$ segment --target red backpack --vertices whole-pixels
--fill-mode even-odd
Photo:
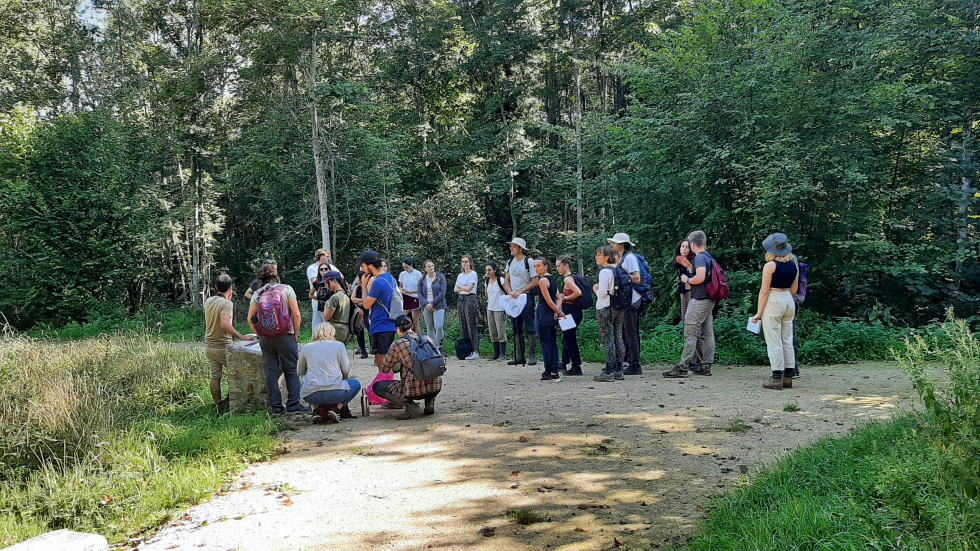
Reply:
[[[292,321],[282,284],[271,284],[258,291],[257,309],[256,316],[259,322],[255,323],[255,331],[259,336],[268,337],[279,337],[289,332],[292,328]]]
[[[730,290],[726,280],[725,274],[721,266],[717,263],[713,257],[709,254],[709,258],[711,262],[710,276],[705,284],[705,290],[709,299],[715,302],[719,302],[728,298]]]

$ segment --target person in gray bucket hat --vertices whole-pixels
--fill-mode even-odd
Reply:
[[[761,320],[772,374],[768,382],[763,384],[763,388],[777,390],[792,388],[796,360],[793,344],[793,324],[796,309],[793,295],[797,292],[799,281],[799,270],[792,254],[792,247],[786,235],[781,233],[775,233],[768,236],[762,243],[766,253],[757,312],[753,319],[754,323]]]

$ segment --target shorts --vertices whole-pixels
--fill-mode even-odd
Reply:
[[[209,363],[210,379],[221,379],[223,374],[223,369],[227,364],[226,348],[220,348],[206,347],[205,352]]]
[[[417,297],[407,295],[403,295],[403,309],[406,311],[415,311],[420,309],[420,303]]]
[[[370,335],[370,341],[372,349],[376,350],[376,354],[384,355],[388,353],[390,347],[395,340],[396,332],[394,331],[386,331],[375,333]]]

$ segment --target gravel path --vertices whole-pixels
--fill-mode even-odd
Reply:
[[[187,549],[257,551],[332,549],[413,550],[426,549],[513,550],[555,549],[565,551],[613,549],[617,540],[634,549],[657,548],[686,540],[693,532],[709,499],[741,484],[786,453],[828,435],[840,435],[869,420],[886,418],[910,407],[911,386],[896,364],[861,364],[807,368],[792,390],[770,391],[760,388],[768,374],[765,367],[716,367],[714,376],[669,381],[659,376],[664,366],[650,366],[644,375],[613,383],[592,382],[599,365],[586,366],[586,377],[566,377],[561,383],[541,383],[538,368],[505,366],[502,362],[453,360],[433,417],[396,422],[397,411],[372,408],[371,416],[322,427],[294,417],[295,429],[286,433],[286,451],[274,461],[250,466],[229,488],[206,503],[192,508],[138,547],[144,551]],[[505,514],[511,509],[535,512],[543,520],[525,527],[514,523]],[[357,360],[353,374],[366,384],[377,371],[368,360]],[[800,411],[783,411],[788,404],[798,405]]]

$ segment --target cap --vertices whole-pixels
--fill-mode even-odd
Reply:
[[[373,264],[377,262],[380,262],[381,258],[379,254],[375,251],[371,250],[363,251],[359,256],[359,264]]]
[[[624,243],[628,243],[632,246],[635,246],[635,243],[631,242],[629,234],[623,233],[617,233],[611,238],[607,238],[607,242],[612,243],[620,244]]]
[[[527,250],[527,244],[525,240],[521,238],[516,237],[507,243],[511,244],[515,244],[522,248],[522,249]]]
[[[275,260],[271,259],[266,259],[263,264],[267,264],[276,265],[277,263]]]
[[[335,270],[331,270],[323,274],[321,280],[338,280],[342,279],[341,273]]]

